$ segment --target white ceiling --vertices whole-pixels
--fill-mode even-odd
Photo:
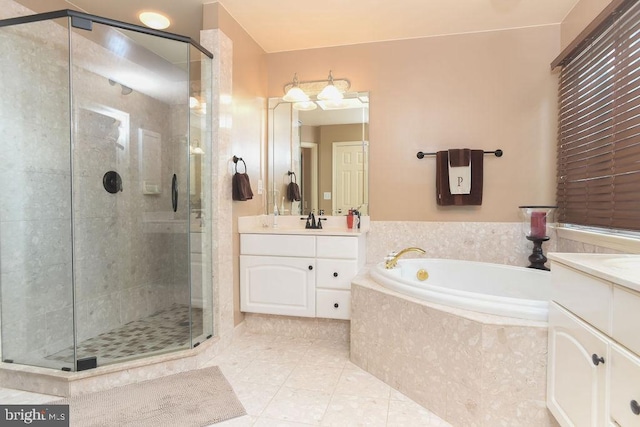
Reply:
[[[412,38],[553,24],[560,22],[579,0],[314,0],[220,0],[220,2],[266,52],[275,52],[380,41]],[[132,23],[138,23],[137,14],[144,10],[160,11],[168,15],[172,21],[172,25],[167,31],[188,36],[198,41],[202,20],[202,3],[212,3],[207,0],[69,0],[67,4],[93,14]],[[35,1],[41,9],[52,10],[58,9],[63,0]],[[25,3],[30,0],[18,0]]]

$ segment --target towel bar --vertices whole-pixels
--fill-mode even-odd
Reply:
[[[501,157],[503,154],[503,150],[499,149],[492,151],[484,151],[484,154],[493,154],[497,157]],[[427,153],[420,151],[416,154],[418,159],[422,159],[426,156],[435,156],[436,154],[435,152],[429,153]]]

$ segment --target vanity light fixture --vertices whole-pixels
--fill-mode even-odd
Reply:
[[[292,85],[286,92],[285,96],[283,98],[284,101],[289,102],[308,102],[310,98],[299,86],[299,81],[297,77],[297,73],[295,73],[293,78]]]
[[[169,18],[162,14],[155,12],[142,12],[139,14],[139,18],[142,23],[148,27],[161,30],[169,27],[171,22],[170,22]]]
[[[328,83],[323,89],[316,97],[320,100],[329,101],[334,101],[343,99],[344,97],[343,93],[335,86],[334,81],[331,70],[330,70],[328,78]]]
[[[285,96],[281,99],[286,102],[300,103],[298,106],[294,104],[294,108],[301,110],[305,108],[310,109],[316,108],[310,105],[314,103],[309,98],[316,95],[318,100],[338,102],[344,98],[343,94],[350,89],[350,81],[346,79],[334,79],[330,70],[328,78],[323,80],[303,81],[299,81],[296,74],[294,74],[293,82],[287,83],[284,87]]]

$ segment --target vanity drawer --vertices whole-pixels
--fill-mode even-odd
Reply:
[[[606,334],[611,335],[612,284],[581,273],[555,262],[552,267],[552,299],[565,308]]]
[[[636,353],[640,355],[640,293],[625,289],[615,286],[613,293],[613,306],[612,337],[624,346]],[[638,420],[640,426],[640,416]]]
[[[317,257],[322,258],[358,259],[358,239],[356,236],[352,237],[324,236],[317,236]]]
[[[351,292],[346,290],[330,290],[318,289],[316,292],[316,317],[325,318],[342,319],[346,320],[350,319]]]
[[[321,288],[344,289],[350,289],[352,279],[357,273],[357,260],[352,260],[317,259],[317,268],[316,285]]]
[[[640,405],[640,359],[619,346],[612,344],[611,355],[611,378],[610,401],[610,416],[618,425],[623,427],[632,426],[640,426],[640,414],[636,414],[632,407],[636,407],[636,412],[640,412],[640,407],[635,405]],[[631,403],[635,400],[635,404]]]
[[[243,255],[257,255],[280,256],[305,257],[315,257],[315,236],[288,235],[268,234],[240,234],[240,253]]]

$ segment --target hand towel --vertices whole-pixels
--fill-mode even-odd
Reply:
[[[287,199],[290,201],[300,201],[301,199],[300,194],[300,190],[298,184],[295,182],[290,182],[287,187]]]
[[[442,206],[453,205],[461,206],[466,205],[482,205],[483,177],[483,162],[484,154],[483,150],[470,150],[470,163],[473,167],[471,169],[471,189],[469,194],[452,194],[449,185],[449,155],[448,151],[438,151],[436,154],[436,192],[437,204]],[[454,159],[454,165],[459,165],[460,163]]]
[[[252,199],[253,195],[250,184],[250,179],[246,173],[242,173],[236,172],[232,178],[232,199],[238,201],[244,201]]]
[[[449,187],[451,194],[470,194],[471,190],[472,173],[471,172],[470,149],[450,149],[448,152],[448,156],[449,162],[448,169]]]

